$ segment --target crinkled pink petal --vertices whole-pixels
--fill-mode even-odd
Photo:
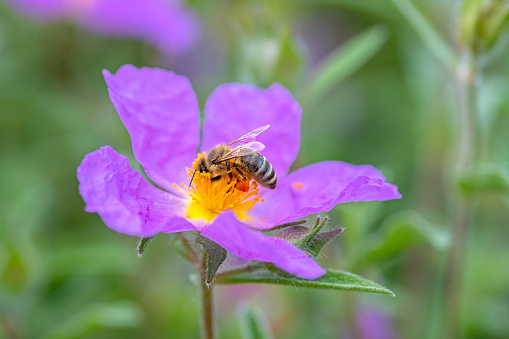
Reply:
[[[150,185],[140,174],[130,167],[128,158],[119,154],[109,146],[105,146],[87,155],[78,168],[77,175],[79,182],[79,191],[86,204],[85,211],[90,212],[95,212],[99,214],[106,225],[115,231],[130,235],[146,237],[151,236],[159,232],[175,232],[186,231],[196,229],[188,222],[179,216],[185,207],[185,201]]]
[[[79,21],[90,30],[106,35],[138,38],[152,44],[164,53],[171,54],[185,53],[196,43],[199,37],[199,24],[196,15],[178,2],[173,0],[74,0],[93,4],[88,11],[84,12]]]
[[[310,165],[291,173],[279,180],[277,188],[273,191],[265,190],[262,193],[264,201],[256,204],[249,215],[253,221],[250,226],[260,229],[267,229],[279,224],[296,220],[311,214],[328,211],[338,204],[347,202],[397,199],[401,198],[396,186],[385,182],[383,175],[371,165],[362,165],[358,166],[336,161],[326,161]]]
[[[187,52],[196,44],[200,35],[200,25],[196,15],[176,0],[6,0],[14,7],[25,14],[33,18],[43,20],[58,20],[67,19],[76,21],[89,30],[104,35],[118,37],[134,38],[142,40],[153,45],[166,54],[178,54]]]
[[[196,96],[187,78],[165,70],[154,68],[143,68],[139,69],[131,65],[125,65],[120,68],[114,76],[106,70],[103,73],[108,86],[110,97],[131,138],[134,156],[142,164],[147,175],[156,183],[169,190],[173,190],[172,183],[184,183],[190,181],[186,172],[186,167],[190,167],[196,157],[199,140],[199,109]]]
[[[245,133],[264,125],[270,124],[270,128],[259,135],[256,140],[264,144],[266,148],[260,153],[266,157],[273,166],[278,176],[282,176],[287,172],[295,159],[299,149],[300,139],[300,129],[301,109],[298,103],[286,89],[277,83],[264,90],[252,85],[232,83],[219,86],[209,97],[205,106],[205,118],[203,132],[202,150],[207,150],[220,143],[226,144]]]
[[[302,251],[293,245],[282,239],[269,237],[257,231],[252,230],[242,224],[234,217],[232,213],[223,213],[217,217],[215,221],[201,232],[202,235],[214,241],[231,253],[239,257],[250,260],[255,260],[273,263],[277,267],[292,274],[308,279],[315,279],[325,274],[326,270],[319,266],[315,261]]]

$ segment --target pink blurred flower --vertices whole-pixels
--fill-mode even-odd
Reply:
[[[126,64],[114,75],[104,70],[111,100],[131,137],[134,156],[143,167],[148,177],[167,191],[152,186],[142,176],[129,166],[128,159],[107,146],[87,155],[78,169],[79,190],[86,203],[86,211],[98,213],[107,226],[120,233],[145,237],[161,232],[178,232],[195,230],[237,256],[245,259],[269,262],[291,274],[310,279],[320,277],[326,271],[301,250],[283,239],[269,237],[253,229],[268,229],[285,222],[295,221],[309,214],[328,211],[337,204],[352,201],[362,201],[396,199],[401,197],[396,186],[386,183],[384,177],[372,166],[355,166],[335,161],[317,163],[286,175],[299,150],[301,108],[288,91],[277,83],[264,90],[249,84],[221,84],[206,101],[201,150],[207,150],[218,144],[226,143],[246,132],[267,124],[272,126],[256,138],[266,146],[263,154],[271,163],[278,174],[278,185],[275,191],[250,185],[250,197],[235,189],[215,190],[220,184],[211,184],[205,175],[193,181],[193,187],[200,186],[213,197],[192,195],[192,191],[177,187],[173,184],[189,183],[189,172],[184,169],[192,164],[200,143],[200,112],[195,94],[187,78],[161,69],[145,68],[139,69]],[[207,204],[218,204],[229,196],[223,192],[239,196],[239,200],[226,204],[223,209],[212,208]]]
[[[398,339],[399,337],[397,330],[394,323],[394,320],[387,311],[381,308],[363,305],[361,305],[356,311],[355,313],[357,338],[362,339]],[[340,338],[351,339],[355,337],[348,331],[340,336],[342,337]]]
[[[160,51],[166,54],[175,54],[187,52],[196,42],[199,36],[199,24],[196,15],[176,0],[5,0],[23,13],[33,18],[41,20],[73,20],[83,27],[98,34],[122,38],[134,38],[142,40],[157,47]]]

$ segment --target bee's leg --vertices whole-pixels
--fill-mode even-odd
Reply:
[[[220,179],[221,177],[221,175],[219,175],[210,179],[212,181],[216,181]]]
[[[231,170],[231,167],[230,160],[227,160],[226,163],[226,169],[229,176],[229,180],[228,184],[230,184],[233,179],[233,174]],[[231,191],[232,187],[230,187],[226,193],[229,193]]]
[[[246,180],[247,182],[247,178],[244,174],[238,167],[234,165],[234,167],[237,172],[242,178],[242,180]]]
[[[230,179],[230,183],[233,178],[233,175],[231,171],[230,162],[228,159],[226,162],[226,169]]]

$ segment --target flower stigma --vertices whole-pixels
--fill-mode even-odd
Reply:
[[[211,181],[211,174],[207,172],[201,172],[197,170],[197,162],[206,153],[201,153],[193,163],[193,169],[186,168],[190,179],[192,178],[192,185],[189,187],[183,184],[179,187],[175,185],[180,191],[190,196],[191,199],[187,208],[185,217],[192,220],[200,219],[209,222],[213,221],[215,217],[225,210],[230,210],[234,212],[239,220],[250,220],[246,212],[250,211],[255,204],[263,201],[262,197],[259,193],[258,185],[253,179],[249,182],[245,181],[238,181],[236,178],[230,179],[228,175],[223,175],[218,181]]]

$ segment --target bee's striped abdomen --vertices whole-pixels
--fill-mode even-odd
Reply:
[[[277,183],[277,179],[275,171],[273,167],[266,158],[258,153],[240,158],[243,167],[248,171],[250,176],[261,185],[268,188],[274,189]]]

